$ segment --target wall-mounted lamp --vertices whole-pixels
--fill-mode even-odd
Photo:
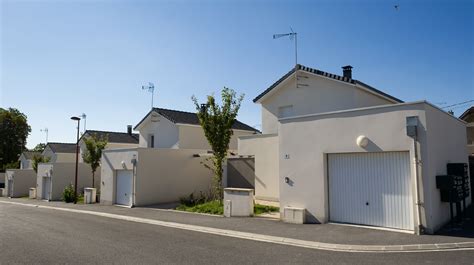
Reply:
[[[286,182],[284,183],[289,183],[290,181],[289,177],[285,177],[284,181]]]
[[[123,169],[127,169],[125,161],[121,161],[121,165]]]
[[[369,140],[366,136],[362,135],[361,135],[357,137],[356,142],[358,146],[363,148],[367,146],[369,142]]]

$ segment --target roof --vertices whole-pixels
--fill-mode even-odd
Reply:
[[[474,114],[474,106],[472,106],[469,108],[463,113],[459,116],[459,118],[464,120],[469,114]]]
[[[74,143],[61,143],[51,142],[47,144],[47,148],[49,146],[51,150],[55,153],[75,153],[76,151],[76,144]]]
[[[298,70],[304,71],[332,79],[348,83],[349,84],[358,85],[384,97],[386,97],[399,103],[403,103],[403,101],[397,98],[383,92],[377,89],[358,80],[353,79],[326,72],[316,69],[311,68],[298,64],[295,67],[260,94],[252,102],[257,102],[268,93],[289,77]]]
[[[90,130],[86,130],[86,132],[82,135],[80,139],[82,139],[85,135],[90,134],[88,135],[93,134],[100,138],[106,138],[108,142],[113,143],[123,143],[138,144],[139,142],[139,134],[129,134],[125,132],[116,132],[106,131]]]
[[[30,151],[26,151],[21,154],[25,157],[25,159],[29,160],[33,159],[34,156],[41,156],[41,152]]]
[[[172,122],[176,124],[181,124],[200,125],[199,119],[196,113],[180,111],[161,108],[154,108],[135,126],[135,130],[146,118],[151,112],[155,112],[161,115]],[[248,125],[236,120],[231,129],[244,130],[249,131],[258,132],[258,130]]]

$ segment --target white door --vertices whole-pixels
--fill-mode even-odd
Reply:
[[[43,177],[42,194],[42,199],[45,200],[51,200],[51,194],[50,196],[51,190],[51,178],[47,177]]]
[[[336,222],[359,224],[408,230],[414,230],[413,207],[409,152],[378,152],[371,153],[328,154],[329,199],[329,212],[330,220]]]
[[[116,204],[130,206],[131,204],[132,188],[132,171],[128,170],[117,170],[116,181],[117,181],[116,190]]]

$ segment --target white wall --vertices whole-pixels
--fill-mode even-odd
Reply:
[[[26,159],[24,155],[21,155],[20,158],[20,169],[33,169],[33,160],[29,159]]]
[[[204,131],[201,126],[197,125],[179,125],[179,149],[204,149],[211,150],[211,148],[206,137],[205,136]],[[254,135],[254,132],[250,131],[238,130],[233,130],[233,134],[229,143],[229,150],[238,150],[238,137],[243,136],[250,135]]]
[[[295,119],[281,121],[280,134],[280,199],[281,209],[286,206],[306,208],[308,213],[307,220],[311,222],[318,222],[323,223],[328,221],[328,196],[326,156],[329,153],[400,151],[410,151],[411,162],[413,159],[413,139],[405,135],[406,116],[418,116],[423,127],[426,127],[423,103],[414,105],[403,105],[390,107],[312,116],[307,118]],[[359,135],[365,135],[370,141],[366,148],[357,147],[356,140]],[[422,130],[420,137],[422,141],[427,138]],[[290,178],[290,183],[283,182],[285,177]],[[413,179],[412,186],[414,188],[414,177]],[[286,154],[289,158],[285,159]]]
[[[62,200],[62,194],[66,186],[73,184],[74,186],[75,176],[75,163],[40,163],[38,167],[38,172],[36,176],[37,199],[41,199],[43,183],[43,176],[45,176],[47,171],[52,170],[51,181],[52,185],[51,194],[51,200]],[[92,187],[92,173],[89,165],[82,163],[78,163],[78,193],[82,195],[84,187]],[[95,187],[100,191],[100,175],[101,171],[99,166],[95,174]]]
[[[138,129],[140,137],[139,140],[139,147],[147,148],[147,147],[151,146],[149,142],[151,133],[154,135],[154,148],[178,148],[178,127],[173,123],[159,114],[153,113],[158,117],[152,119],[150,114]]]
[[[280,84],[278,89],[274,88],[275,92],[269,92],[272,94],[265,97],[261,102],[262,120],[262,134],[269,134],[278,133],[278,111],[279,107],[293,105],[293,114],[296,116],[300,115],[320,113],[339,110],[389,104],[393,104],[393,102],[374,94],[362,90],[351,84],[307,73],[303,71],[299,71],[297,76],[305,76],[309,78],[300,78],[299,83],[309,85],[296,88],[296,84],[294,74],[284,82]]]
[[[113,143],[109,142],[111,143],[107,143],[106,148],[103,150],[116,149],[125,149],[138,147],[138,144],[128,143]],[[83,158],[83,154],[84,154],[86,150],[86,146],[85,142],[81,139],[81,140],[79,143],[80,147],[79,162],[82,163],[84,162]]]
[[[255,158],[255,195],[256,199],[278,201],[279,197],[279,142],[278,135],[255,135],[253,136],[243,136],[239,138],[238,153],[240,155],[253,155]]]
[[[29,195],[29,189],[35,187],[36,183],[36,174],[34,170],[30,169],[10,169],[5,171],[5,189],[7,197],[12,193],[8,190],[12,188],[9,185],[8,178],[13,177],[13,196],[11,197],[21,197]]]
[[[466,141],[466,124],[445,113],[443,113],[431,106],[427,105],[426,109],[427,125],[427,151],[423,158],[423,162],[428,164],[429,166],[423,174],[424,188],[426,190],[433,191],[430,193],[425,193],[425,207],[428,214],[427,218],[428,226],[434,230],[438,229],[450,220],[450,216],[449,203],[445,203],[441,202],[439,190],[436,189],[436,175],[443,175],[447,174],[447,163],[468,163],[468,159]],[[472,198],[468,198],[466,203],[469,205]]]
[[[136,197],[135,205],[138,206],[148,205],[178,201],[180,197],[189,195],[193,192],[199,193],[199,191],[207,192],[210,188],[212,173],[200,163],[206,158],[197,157],[193,157],[194,154],[201,154],[207,152],[205,150],[163,149],[139,148],[134,149],[122,150],[108,150],[103,153],[101,182],[102,182],[101,204],[110,205],[115,203],[116,173],[117,170],[124,170],[120,161],[124,161],[126,170],[133,170],[133,166],[130,162],[134,154],[138,161],[136,169]]]

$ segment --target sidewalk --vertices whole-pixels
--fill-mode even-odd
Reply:
[[[381,246],[427,244],[436,244],[451,243],[472,242],[474,247],[474,217],[461,228],[449,229],[444,229],[437,235],[424,235],[418,236],[410,234],[339,225],[331,224],[309,224],[301,225],[289,224],[276,220],[261,218],[226,218],[222,217],[172,211],[148,207],[127,208],[114,206],[104,206],[96,204],[92,205],[75,204],[66,204],[62,202],[49,202],[26,199],[14,199],[0,198],[0,201],[64,208],[106,213],[175,223],[236,231],[301,240],[333,244],[356,245],[376,245]]]

